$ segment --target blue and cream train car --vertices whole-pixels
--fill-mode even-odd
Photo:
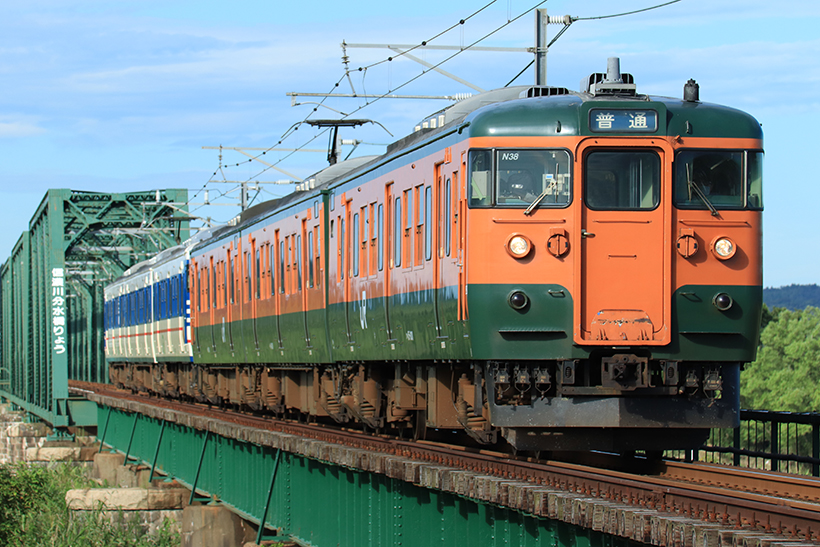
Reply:
[[[190,247],[196,240],[189,240],[183,244],[163,251],[158,255],[131,268],[105,289],[105,352],[107,360],[134,364],[133,368],[129,369],[131,376],[142,376],[139,380],[142,385],[146,385],[159,392],[163,392],[162,367],[155,367],[169,362],[192,361],[188,277],[188,268]]]

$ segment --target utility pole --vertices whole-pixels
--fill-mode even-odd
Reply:
[[[535,9],[535,16],[535,86],[547,86],[547,54],[548,50],[547,43],[547,27],[549,20],[547,13],[547,9]]]
[[[546,9],[535,9],[535,46],[533,50],[535,55],[534,63],[535,67],[535,86],[547,86],[547,56],[549,48],[570,26],[577,19],[568,15],[562,16],[555,16],[549,17]],[[561,24],[565,26],[558,32],[551,42],[547,41],[547,24]]]

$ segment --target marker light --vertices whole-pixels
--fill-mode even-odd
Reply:
[[[521,310],[527,306],[529,302],[529,299],[526,294],[520,291],[515,291],[508,296],[508,302],[511,307],[516,310]]]
[[[512,234],[508,240],[506,247],[510,255],[518,259],[526,257],[530,252],[532,248],[532,243],[527,237],[519,234]]]
[[[716,257],[721,260],[729,260],[736,252],[737,248],[733,241],[726,237],[719,237],[712,242],[712,250]]]
[[[729,294],[723,293],[717,293],[713,299],[713,303],[718,310],[722,311],[726,311],[731,308],[733,304],[733,300]]]

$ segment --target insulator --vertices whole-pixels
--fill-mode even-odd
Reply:
[[[572,18],[568,14],[564,16],[548,16],[548,24],[563,24],[568,25],[572,23]]]

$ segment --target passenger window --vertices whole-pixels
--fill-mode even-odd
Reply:
[[[452,229],[451,208],[451,179],[447,178],[445,181],[444,192],[444,203],[445,207],[443,223],[445,235],[444,239],[445,241],[445,248],[446,256],[450,257],[451,249],[451,233]]]
[[[470,172],[469,176],[470,183],[469,187],[470,205],[478,207],[487,206],[491,206],[491,176],[492,172],[491,157],[491,151],[487,150],[476,150],[470,152],[469,157]]]
[[[412,242],[413,220],[413,190],[409,190],[405,192],[406,209],[405,214],[405,231],[404,235],[406,242],[404,251],[407,256],[404,261],[405,267],[412,267],[413,246]]]
[[[252,289],[253,291],[252,282],[253,275],[252,266],[252,255],[249,251],[245,253],[246,259],[246,295],[245,302],[249,302],[251,299]]]
[[[368,270],[370,249],[367,245],[367,241],[370,233],[370,219],[368,213],[368,206],[361,207],[362,220],[361,225],[361,241],[357,241],[362,253],[361,260],[361,267],[362,275],[366,277],[370,274]]]
[[[297,278],[297,291],[302,291],[302,246],[301,233],[296,238],[296,246]]]
[[[273,296],[276,290],[276,279],[274,273],[276,269],[275,256],[275,243],[272,245],[268,243],[268,253],[269,269],[270,295]]]
[[[255,289],[255,298],[259,300],[260,296],[261,266],[260,253],[260,249],[256,249],[256,273],[255,280],[256,278]]]
[[[432,255],[432,188],[428,185],[425,189],[425,196],[424,221],[423,221],[425,233],[424,238],[425,260],[430,260]]]
[[[321,239],[319,235],[319,226],[315,226],[313,231],[315,243],[315,253],[314,257],[315,263],[315,285],[320,287],[321,283]],[[332,226],[330,232],[332,235]]]
[[[339,259],[338,270],[340,275],[339,279],[342,280],[345,278],[345,270],[347,266],[345,258],[346,258],[346,249],[345,251],[346,242],[345,238],[346,232],[345,219],[340,217],[339,224],[339,238],[338,242],[339,250]]]
[[[284,241],[280,241],[279,254],[279,290],[280,294],[285,294],[285,283],[284,285],[285,277],[285,245]]]
[[[394,267],[401,267],[402,245],[402,201],[400,196],[395,199],[394,216],[394,220],[393,224],[394,228]]]
[[[352,235],[352,249],[351,258],[353,269],[353,276],[359,276],[359,213],[355,213],[353,218],[352,227],[353,232]]]
[[[378,204],[377,233],[377,266],[379,271],[383,271],[383,252],[384,244],[382,243],[384,240],[384,208],[383,204]]]
[[[308,256],[308,284],[309,288],[314,288],[314,234],[312,231],[308,233],[308,248],[307,252]]]

